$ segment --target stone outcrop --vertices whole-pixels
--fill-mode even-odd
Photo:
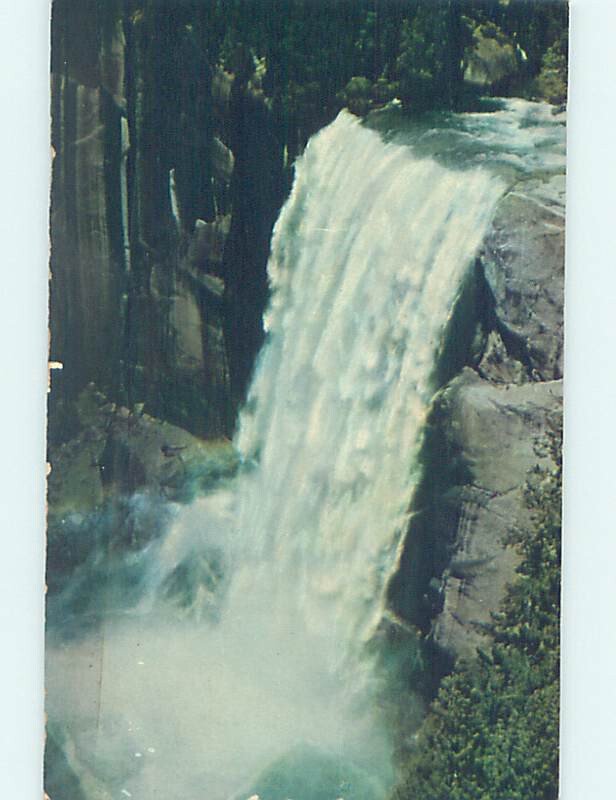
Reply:
[[[509,349],[530,371],[533,380],[551,380],[561,378],[563,373],[564,218],[564,201],[565,179],[562,174],[543,180],[536,179],[521,181],[504,197],[497,210],[490,233],[483,247],[481,262],[486,280],[493,296],[499,332]]]
[[[446,431],[451,449],[461,454],[468,469],[468,482],[457,488],[458,498],[457,522],[451,546],[451,557],[441,579],[442,610],[435,620],[432,635],[439,647],[456,656],[472,656],[477,646],[484,642],[492,614],[499,608],[508,585],[514,582],[519,559],[514,543],[515,538],[530,521],[524,498],[524,488],[531,468],[545,465],[545,457],[539,448],[550,418],[561,412],[562,383],[558,381],[497,385],[479,378],[473,370],[466,369],[439,396],[440,413],[448,420]]]
[[[488,641],[491,616],[499,610],[509,585],[515,582],[519,556],[514,539],[531,524],[525,498],[526,484],[535,467],[550,467],[541,442],[562,414],[563,307],[564,291],[564,175],[530,177],[515,183],[497,206],[495,216],[478,258],[474,280],[460,296],[449,336],[456,341],[444,344],[449,364],[461,345],[468,346],[466,358],[458,351],[453,361],[467,363],[456,375],[443,370],[444,384],[435,398],[427,424],[421,456],[424,475],[413,502],[411,519],[399,570],[390,583],[390,602],[394,620],[418,629],[435,668],[446,670],[455,659],[470,657]],[[477,348],[477,330],[481,331],[483,345]]]
[[[466,367],[439,395],[434,413],[445,448],[460,468],[447,489],[447,530],[439,530],[446,543],[441,576],[434,576],[428,590],[433,615],[429,635],[436,645],[454,658],[472,656],[478,646],[485,644],[491,618],[501,605],[508,585],[515,581],[519,557],[513,540],[530,522],[524,494],[529,474],[538,465],[546,466],[544,453],[538,448],[553,420],[562,414],[563,303],[564,295],[564,175],[520,181],[500,202],[479,259],[491,304],[485,348],[474,370]],[[437,507],[444,499],[435,497]]]
[[[74,439],[52,448],[50,453],[49,502],[51,513],[56,516],[74,512],[86,513],[99,506],[108,492],[129,493],[144,489],[151,490],[172,501],[180,499],[187,488],[188,476],[197,476],[204,489],[217,479],[233,474],[238,462],[231,441],[224,439],[206,441],[195,437],[183,429],[144,413],[142,404],[132,411],[109,401],[91,383],[80,395],[77,405],[80,433]]]

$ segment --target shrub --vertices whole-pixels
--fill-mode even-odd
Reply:
[[[361,115],[366,114],[369,108],[372,86],[371,82],[367,78],[360,76],[355,76],[350,79],[345,88],[345,98],[350,111],[355,114]]]
[[[557,43],[547,50],[542,60],[542,67],[536,81],[536,89],[538,96],[554,104],[561,104],[565,102],[567,93],[567,58],[560,45]]]

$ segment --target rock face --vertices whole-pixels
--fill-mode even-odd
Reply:
[[[514,581],[519,558],[511,538],[530,522],[524,499],[524,487],[530,469],[545,461],[538,449],[550,417],[561,412],[562,386],[561,381],[496,385],[481,379],[471,369],[466,369],[444,391],[439,399],[440,412],[448,418],[447,432],[452,450],[461,453],[469,472],[469,482],[459,488],[458,518],[451,547],[451,559],[443,573],[441,587],[444,608],[435,620],[432,635],[437,645],[455,656],[471,656],[485,638],[485,630],[502,601],[507,585]]]
[[[283,147],[271,109],[248,69],[240,78],[210,64],[204,51],[194,43],[201,14],[192,25],[151,1],[130,15],[114,0],[102,5],[87,0],[77,8],[71,0],[56,0],[53,11],[52,134],[54,153],[51,224],[51,358],[65,366],[54,378],[50,406],[50,440],[61,443],[76,434],[74,405],[82,389],[92,381],[114,401],[131,407],[144,402],[147,411],[208,439],[230,434],[263,336],[261,317],[267,298],[266,269],[271,231],[287,186],[283,165]]]
[[[524,489],[534,467],[550,465],[540,447],[547,431],[562,414],[563,303],[564,291],[564,175],[520,180],[501,200],[477,261],[478,291],[462,293],[460,302],[466,305],[455,313],[472,332],[473,323],[483,331],[483,347],[469,349],[465,367],[439,390],[428,421],[422,455],[424,475],[413,502],[411,520],[397,575],[390,584],[390,604],[395,617],[417,627],[425,644],[444,669],[458,658],[469,658],[488,641],[491,615],[499,610],[508,586],[515,581],[519,557],[513,539],[530,524]],[[450,331],[458,344],[466,339],[459,325]]]
[[[82,378],[95,371],[100,383],[108,384],[112,381],[111,366],[120,362],[121,329],[117,324],[118,310],[121,306],[125,280],[122,249],[113,245],[121,241],[121,233],[117,230],[118,220],[111,215],[107,200],[107,168],[108,154],[105,139],[106,114],[114,103],[103,88],[84,86],[65,73],[53,78],[53,140],[54,152],[51,227],[53,250],[51,265],[52,277],[51,285],[53,358],[65,362],[66,371],[59,380],[70,394],[77,391]],[[118,134],[120,129],[120,110],[114,107]],[[65,313],[55,313],[61,307]]]
[[[494,297],[494,308],[499,324],[499,331],[511,350],[533,374],[533,380],[554,380],[562,377],[563,357],[564,235],[564,176],[558,175],[545,181],[529,180],[519,183],[503,200],[499,206],[489,235],[484,245],[481,260],[486,280]]]
[[[110,402],[90,384],[80,395],[77,405],[80,433],[77,437],[50,450],[49,504],[51,516],[64,515],[74,512],[87,513],[99,506],[110,492],[128,494],[144,489],[154,492],[171,501],[182,499],[191,475],[205,485],[219,478],[232,475],[238,462],[230,441],[223,439],[206,442],[178,427],[150,416],[139,406],[133,411]]]

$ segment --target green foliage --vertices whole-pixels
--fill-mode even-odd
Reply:
[[[473,47],[472,30],[497,31],[528,53],[530,79],[537,76],[548,48],[566,38],[566,3],[550,0],[540,3],[460,0],[338,0],[329,3],[309,0],[208,0],[181,2],[175,0],[126,0],[124,12],[134,27],[141,27],[158,40],[162,30],[174,43],[169,52],[184,62],[189,48],[201,54],[212,69],[219,64],[246,83],[257,60],[264,64],[262,88],[280,114],[282,126],[289,136],[303,138],[337,111],[342,101],[346,103],[345,88],[352,78],[362,77],[372,84],[371,96],[359,103],[362,113],[399,95],[411,109],[460,108],[463,94],[465,64]],[[118,0],[110,0],[108,18],[115,19],[119,13]],[[553,96],[556,91],[551,84],[541,91]],[[542,82],[553,80],[553,72],[546,72]],[[76,0],[55,0],[73,4]]]
[[[402,25],[399,54],[395,63],[395,74],[399,81],[402,97],[412,108],[423,109],[442,106],[452,108],[457,106],[463,77],[462,68],[464,48],[468,41],[468,32],[461,13],[460,3],[444,2],[435,4],[423,2],[417,3],[414,15],[405,19]]]
[[[359,76],[355,76],[347,83],[344,94],[348,107],[353,113],[361,115],[365,113],[369,110],[370,98],[372,90],[372,84],[367,78]]]
[[[557,42],[548,49],[542,59],[542,68],[536,82],[537,94],[551,103],[560,104],[565,103],[567,92],[567,58],[561,42]]]
[[[405,100],[418,103],[424,107],[429,99],[429,94],[434,78],[434,47],[426,46],[425,35],[418,24],[412,26],[409,20],[405,20],[402,29],[401,51],[396,63],[396,72],[400,79],[401,91]]]
[[[547,446],[554,465],[551,469],[537,470],[528,483],[527,501],[533,520],[533,528],[518,539],[522,560],[519,570],[519,579],[509,591],[501,613],[495,617],[493,628],[494,643],[487,652],[479,651],[476,661],[459,664],[451,675],[444,679],[431,711],[418,735],[415,747],[404,766],[404,779],[393,795],[396,800],[554,800],[558,793],[560,546],[561,514],[561,481],[560,430],[558,426],[550,435]]]
[[[491,22],[487,22],[473,27],[473,47],[469,48],[466,55],[467,69],[466,75],[468,79],[486,83],[493,86],[498,86],[499,90],[507,81],[511,81],[521,70],[521,59],[513,44],[513,40],[506,36],[501,29]]]
[[[375,103],[379,105],[383,105],[397,97],[400,91],[400,86],[398,81],[389,81],[385,78],[380,78],[372,85],[372,97]]]
[[[460,108],[464,85],[464,68],[473,51],[472,31],[481,28],[484,32],[499,31],[524,54],[529,81],[542,74],[536,88],[542,96],[561,102],[566,84],[567,4],[560,0],[529,2],[518,0],[340,0],[327,2],[311,0],[105,0],[54,0],[54,63],[77,62],[82,72],[96,70],[100,39],[109,38],[121,19],[129,38],[139,30],[151,44],[155,62],[159,58],[160,84],[164,89],[167,79],[180,64],[196,62],[186,72],[187,94],[203,86],[204,65],[221,66],[247,81],[253,61],[263,59],[266,69],[262,87],[281,113],[286,131],[318,126],[338,109],[347,83],[354,75],[366,78],[374,87],[372,103],[381,104],[398,95],[413,109]],[[171,87],[169,100],[173,103],[178,87]]]
[[[534,77],[539,72],[543,55],[549,47],[559,40],[567,41],[568,3],[564,0],[502,0],[486,2],[486,0],[462,0],[466,14],[478,25],[494,24],[504,33],[506,37],[516,43],[526,54],[529,76]]]
[[[370,96],[372,85],[370,81],[366,78],[361,76],[352,77],[348,83],[345,90],[346,96],[351,99],[362,98],[366,98]]]

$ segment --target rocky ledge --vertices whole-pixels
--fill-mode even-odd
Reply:
[[[463,313],[480,332],[466,338],[483,343],[466,357],[466,365],[436,394],[425,435],[423,451],[424,478],[415,496],[409,528],[398,574],[392,579],[390,595],[394,618],[417,627],[425,644],[447,670],[456,659],[472,657],[478,647],[487,645],[492,615],[500,609],[508,585],[515,581],[520,557],[514,541],[531,524],[525,496],[528,479],[538,467],[551,467],[543,445],[548,430],[557,425],[562,413],[563,312],[564,286],[564,175],[527,178],[515,184],[500,202],[476,263],[477,289],[473,313]],[[469,303],[469,292],[459,302]]]
[[[522,385],[490,383],[466,368],[442,393],[438,400],[440,413],[447,419],[446,432],[451,449],[460,453],[468,469],[468,482],[457,488],[457,521],[451,547],[451,557],[441,577],[442,609],[434,621],[432,635],[438,645],[453,656],[472,656],[477,646],[484,643],[493,614],[501,605],[507,585],[514,581],[519,558],[514,542],[521,529],[531,524],[525,501],[525,484],[531,470],[539,465],[545,466],[547,457],[541,451],[542,440],[551,418],[560,413],[562,400],[562,383],[558,381],[527,383]]]
[[[448,537],[449,557],[438,586],[440,610],[432,622],[431,635],[436,644],[454,658],[471,656],[485,641],[493,615],[500,608],[508,584],[514,582],[520,557],[513,541],[531,523],[525,497],[526,482],[538,466],[550,466],[543,445],[547,431],[562,412],[564,265],[564,175],[520,181],[500,202],[479,259],[492,307],[484,353],[474,370],[467,368],[444,388],[436,401],[446,443],[466,468],[466,480],[456,487],[455,524]]]

